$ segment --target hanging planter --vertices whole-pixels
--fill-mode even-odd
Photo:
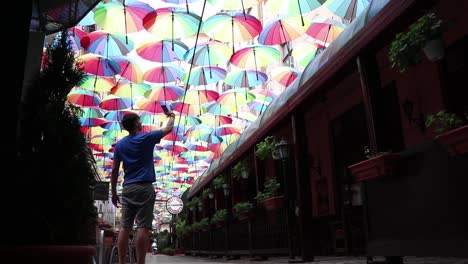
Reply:
[[[468,153],[468,125],[466,125],[467,119],[463,120],[455,114],[442,110],[434,114],[428,116],[425,123],[427,127],[434,127],[435,131],[438,135],[434,137],[434,140],[446,146],[448,151],[452,155],[462,155]]]
[[[437,38],[428,41],[423,48],[423,51],[425,55],[428,59],[429,60],[433,62],[437,61],[443,58],[444,56],[444,46],[443,42],[441,38]]]
[[[464,126],[442,134],[437,135],[434,139],[447,147],[448,150],[451,155],[463,155],[468,153],[468,125]]]
[[[410,66],[418,64],[422,61],[421,49],[425,52],[429,60],[434,61],[442,58],[444,54],[444,49],[442,41],[442,21],[433,13],[427,13],[409,26],[408,31],[397,33],[394,40],[391,42],[391,46],[388,55],[393,67],[398,67],[401,72],[405,72]]]
[[[379,155],[355,164],[348,167],[355,181],[358,182],[376,178],[384,176],[393,175],[397,169],[398,161],[401,155],[394,153],[386,153],[388,154]]]

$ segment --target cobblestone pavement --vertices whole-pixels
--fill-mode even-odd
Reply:
[[[284,263],[288,263],[288,257],[280,257],[268,258],[267,260],[257,261],[252,261],[246,257],[236,260],[216,259],[212,259],[205,257],[197,257],[181,255],[172,256],[160,255],[154,255],[148,254],[146,258],[146,264],[176,263],[180,264],[191,263],[228,263],[233,264],[252,263],[265,264]],[[468,259],[454,258],[421,257],[404,257],[404,264],[468,264]],[[303,263],[326,264],[366,264],[366,257],[316,257],[313,262],[303,262]],[[382,261],[383,264],[384,257],[381,258],[374,258],[374,261]]]

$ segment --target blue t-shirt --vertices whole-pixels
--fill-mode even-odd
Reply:
[[[129,135],[121,139],[115,146],[114,157],[115,158],[123,162],[124,174],[125,172],[123,185],[138,182],[155,182],[155,174],[153,157],[153,153],[155,144],[159,143],[162,137],[162,130],[156,130],[146,133],[138,133],[133,135]]]

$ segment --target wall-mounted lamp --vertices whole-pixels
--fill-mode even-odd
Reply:
[[[418,113],[420,114],[416,117],[413,117],[413,114],[414,106],[413,102],[408,99],[407,99],[402,103],[403,110],[410,124],[416,124],[422,132],[424,132],[426,127],[425,124],[426,117],[425,117],[424,113]]]
[[[275,144],[275,150],[276,150],[279,157],[279,159],[285,160],[285,159],[289,158],[290,151],[288,142],[283,138],[281,141]]]
[[[230,190],[229,185],[227,184],[223,184],[223,190],[224,196],[227,196],[225,197],[229,196]]]

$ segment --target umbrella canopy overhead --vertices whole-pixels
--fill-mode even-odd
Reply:
[[[292,85],[310,61],[333,41],[342,28],[343,18],[330,12],[339,2],[346,5],[346,0],[326,0],[328,6],[320,8],[320,0],[206,0],[170,0],[152,1],[146,0],[102,1],[75,27],[68,31],[77,33],[69,37],[78,58],[76,63],[83,68],[87,74],[83,82],[68,95],[68,101],[84,109],[80,117],[81,129],[88,139],[104,179],[109,180],[115,143],[128,134],[121,125],[123,115],[130,112],[139,113],[143,131],[155,130],[165,126],[168,119],[163,112],[162,105],[169,106],[177,116],[174,131],[165,137],[154,149],[154,164],[158,182],[153,186],[158,192],[157,199],[166,199],[174,195],[179,196],[202,175],[212,162],[216,161],[250,124],[263,114],[285,88]],[[170,215],[160,204],[156,204],[155,220],[160,221],[170,221]],[[351,0],[350,6],[357,2],[355,14],[365,0]],[[120,176],[119,185],[123,182]]]

